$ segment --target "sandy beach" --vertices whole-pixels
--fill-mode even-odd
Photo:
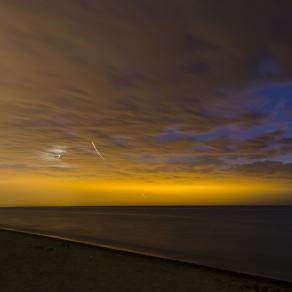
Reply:
[[[0,290],[4,292],[11,292],[56,291],[60,292],[65,291],[129,291],[199,291],[250,292],[254,291],[261,292],[279,292],[292,291],[292,286],[284,282],[268,280],[268,279],[223,272],[207,268],[159,259],[106,249],[93,247],[61,240],[0,230],[0,260],[1,264],[0,277]]]
[[[128,251],[170,259],[246,274],[250,274],[278,280],[292,282],[291,264],[292,260],[291,248],[292,244],[291,224],[292,220],[292,207],[183,207],[172,207],[68,207],[0,208],[0,228],[7,228],[34,234],[55,236],[78,242],[84,242],[101,247],[109,247],[116,250]]]

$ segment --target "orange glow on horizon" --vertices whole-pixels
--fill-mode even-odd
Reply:
[[[206,179],[196,180],[188,182],[160,180],[156,180],[149,182],[144,182],[137,180],[113,180],[84,180],[51,178],[31,175],[31,176],[8,177],[0,182],[0,186],[4,195],[0,197],[0,206],[23,206],[54,205],[58,206],[69,205],[184,205],[203,205],[246,204],[261,204],[278,203],[291,201],[291,194],[292,184],[286,181],[245,178],[239,178],[219,179],[211,181]]]

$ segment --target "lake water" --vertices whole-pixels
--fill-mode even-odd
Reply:
[[[260,275],[292,282],[292,207],[286,206],[235,207],[230,207],[48,207],[26,208],[0,208],[0,226],[30,232],[61,237],[110,247],[155,255],[234,271]]]

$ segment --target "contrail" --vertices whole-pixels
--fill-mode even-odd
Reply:
[[[105,159],[98,149],[96,147],[93,141],[91,141],[93,147],[96,153],[101,159],[105,160]]]

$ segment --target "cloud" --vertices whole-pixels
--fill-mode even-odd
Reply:
[[[187,48],[193,52],[194,51],[195,51],[213,50],[218,51],[220,48],[210,41],[201,37],[197,35],[193,35],[188,33],[185,36],[185,40],[184,38],[186,48]]]
[[[277,76],[279,73],[279,71],[276,65],[273,57],[271,54],[267,53],[266,54],[262,53],[258,58],[258,63],[257,61],[256,66],[257,74],[260,76],[268,79],[269,78]]]
[[[49,161],[59,161],[59,160],[63,155],[67,153],[67,146],[63,145],[55,145],[53,146],[45,151],[46,152],[42,152],[39,154],[39,158],[42,160]]]
[[[31,169],[31,167],[25,164],[0,164],[0,169],[5,169],[20,170],[27,170]]]
[[[263,112],[249,111],[251,112],[246,112],[241,115],[238,119],[238,120],[233,123],[236,125],[237,125],[241,126],[245,128],[249,128],[254,127],[258,125],[263,124],[265,120],[269,117],[269,113]]]
[[[292,174],[292,163],[285,163],[273,161],[260,161],[262,162],[257,162],[246,164],[238,165],[234,167],[234,170],[240,173],[242,173],[252,175],[258,175],[278,177],[286,178],[290,179]]]
[[[263,14],[261,2],[233,1],[172,1],[167,4],[167,10],[163,1],[136,1],[126,0],[121,3],[109,0],[100,2],[86,0],[42,1],[32,0],[26,3],[18,2],[4,2],[0,4],[0,31],[2,41],[0,67],[2,73],[0,83],[0,110],[1,146],[0,163],[7,166],[7,157],[11,158],[10,165],[24,165],[41,169],[48,174],[53,174],[56,167],[78,166],[79,174],[90,177],[100,172],[105,177],[112,177],[117,174],[140,175],[144,170],[134,171],[139,163],[147,164],[147,171],[167,171],[169,175],[177,176],[179,170],[189,164],[189,169],[195,173],[203,170],[203,164],[220,172],[233,173],[226,166],[231,159],[242,162],[274,158],[291,152],[289,140],[292,136],[291,111],[292,42],[290,37],[292,24],[290,13],[292,6],[290,2],[265,1],[265,10]],[[108,159],[106,163],[101,164],[91,159],[91,151],[87,145],[92,139],[100,146]],[[55,158],[60,154],[64,154],[64,163]]]
[[[111,85],[118,88],[137,87],[141,82],[145,82],[147,79],[144,73],[138,69],[133,68],[129,68],[126,70],[122,70],[117,68],[112,65],[110,66],[106,66],[105,70],[105,74]]]
[[[201,60],[199,61],[195,61],[183,64],[179,67],[182,72],[191,74],[196,75],[202,75],[208,71],[209,67],[207,63]]]

